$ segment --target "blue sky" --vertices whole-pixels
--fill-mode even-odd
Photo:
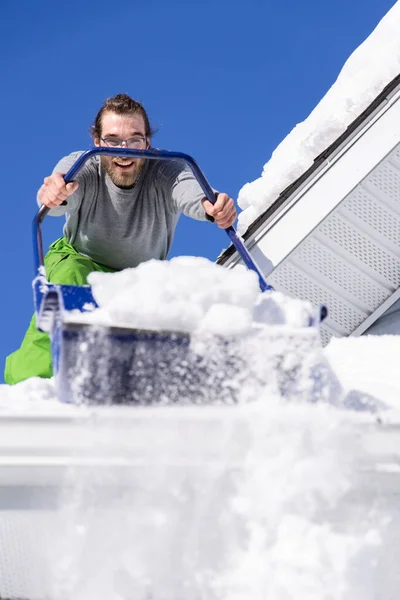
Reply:
[[[282,0],[212,0],[128,1],[117,3],[94,0],[59,2],[55,0],[0,0],[0,60],[2,129],[3,137],[0,147],[3,209],[1,236],[3,287],[1,298],[2,332],[0,339],[0,356],[2,365],[6,355],[19,346],[33,311],[31,287],[33,272],[31,222],[36,210],[35,199],[37,189],[59,159],[72,151],[91,147],[88,128],[105,98],[125,92],[144,103],[154,126],[159,128],[153,146],[190,153],[197,160],[212,185],[236,198],[242,185],[259,177],[263,166],[276,146],[297,123],[304,120],[334,81],[348,56],[368,35],[393,4],[394,0],[338,0],[334,2]],[[212,260],[229,244],[226,234],[210,224],[198,223],[183,217],[179,223],[171,256],[182,254],[206,256]],[[43,225],[45,246],[62,234],[63,218],[48,218]]]

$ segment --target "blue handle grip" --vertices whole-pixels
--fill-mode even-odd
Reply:
[[[81,155],[64,177],[66,183],[73,181],[77,174],[88,159],[96,155],[118,156],[149,159],[176,160],[180,160],[188,164],[202,189],[206,197],[213,205],[216,201],[214,193],[212,189],[200,168],[194,159],[190,156],[184,153],[153,149],[145,150],[122,148],[94,147]],[[258,274],[260,289],[264,291],[273,289],[266,281],[262,272],[251,256],[235,229],[231,226],[225,230],[245,265]],[[33,238],[35,269],[35,275],[44,263],[43,247],[41,229],[41,223],[50,210],[47,206],[42,206],[35,216],[33,223]]]

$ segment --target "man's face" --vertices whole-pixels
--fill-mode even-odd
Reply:
[[[102,117],[102,127],[101,136],[103,139],[108,138],[118,138],[122,140],[126,140],[133,137],[145,137],[145,124],[142,116],[138,114],[123,115],[119,115],[111,111],[106,111]],[[132,159],[129,157],[123,157],[101,156],[101,163],[107,173],[115,185],[121,188],[129,188],[133,187],[144,165],[145,159]],[[95,138],[95,145],[104,147],[107,145],[99,138]],[[149,146],[149,138],[141,147],[143,149]]]

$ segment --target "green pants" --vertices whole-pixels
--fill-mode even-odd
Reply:
[[[36,330],[36,319],[34,314],[20,348],[7,357],[5,366],[4,379],[7,384],[15,384],[31,377],[37,377],[48,378],[52,377],[52,366],[49,334]],[[114,270],[103,265],[97,263],[77,252],[64,238],[60,238],[51,245],[45,259],[46,277],[49,282],[57,284],[83,285],[87,284],[87,277],[89,273],[94,271],[107,272],[113,272]]]

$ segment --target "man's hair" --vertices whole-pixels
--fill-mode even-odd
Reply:
[[[151,138],[154,133],[151,127],[147,113],[142,104],[136,101],[126,94],[117,94],[116,96],[108,98],[106,100],[96,116],[93,124],[91,127],[91,132],[94,137],[101,137],[102,123],[102,117],[105,112],[110,111],[120,115],[138,114],[142,116],[145,124],[145,136]]]

